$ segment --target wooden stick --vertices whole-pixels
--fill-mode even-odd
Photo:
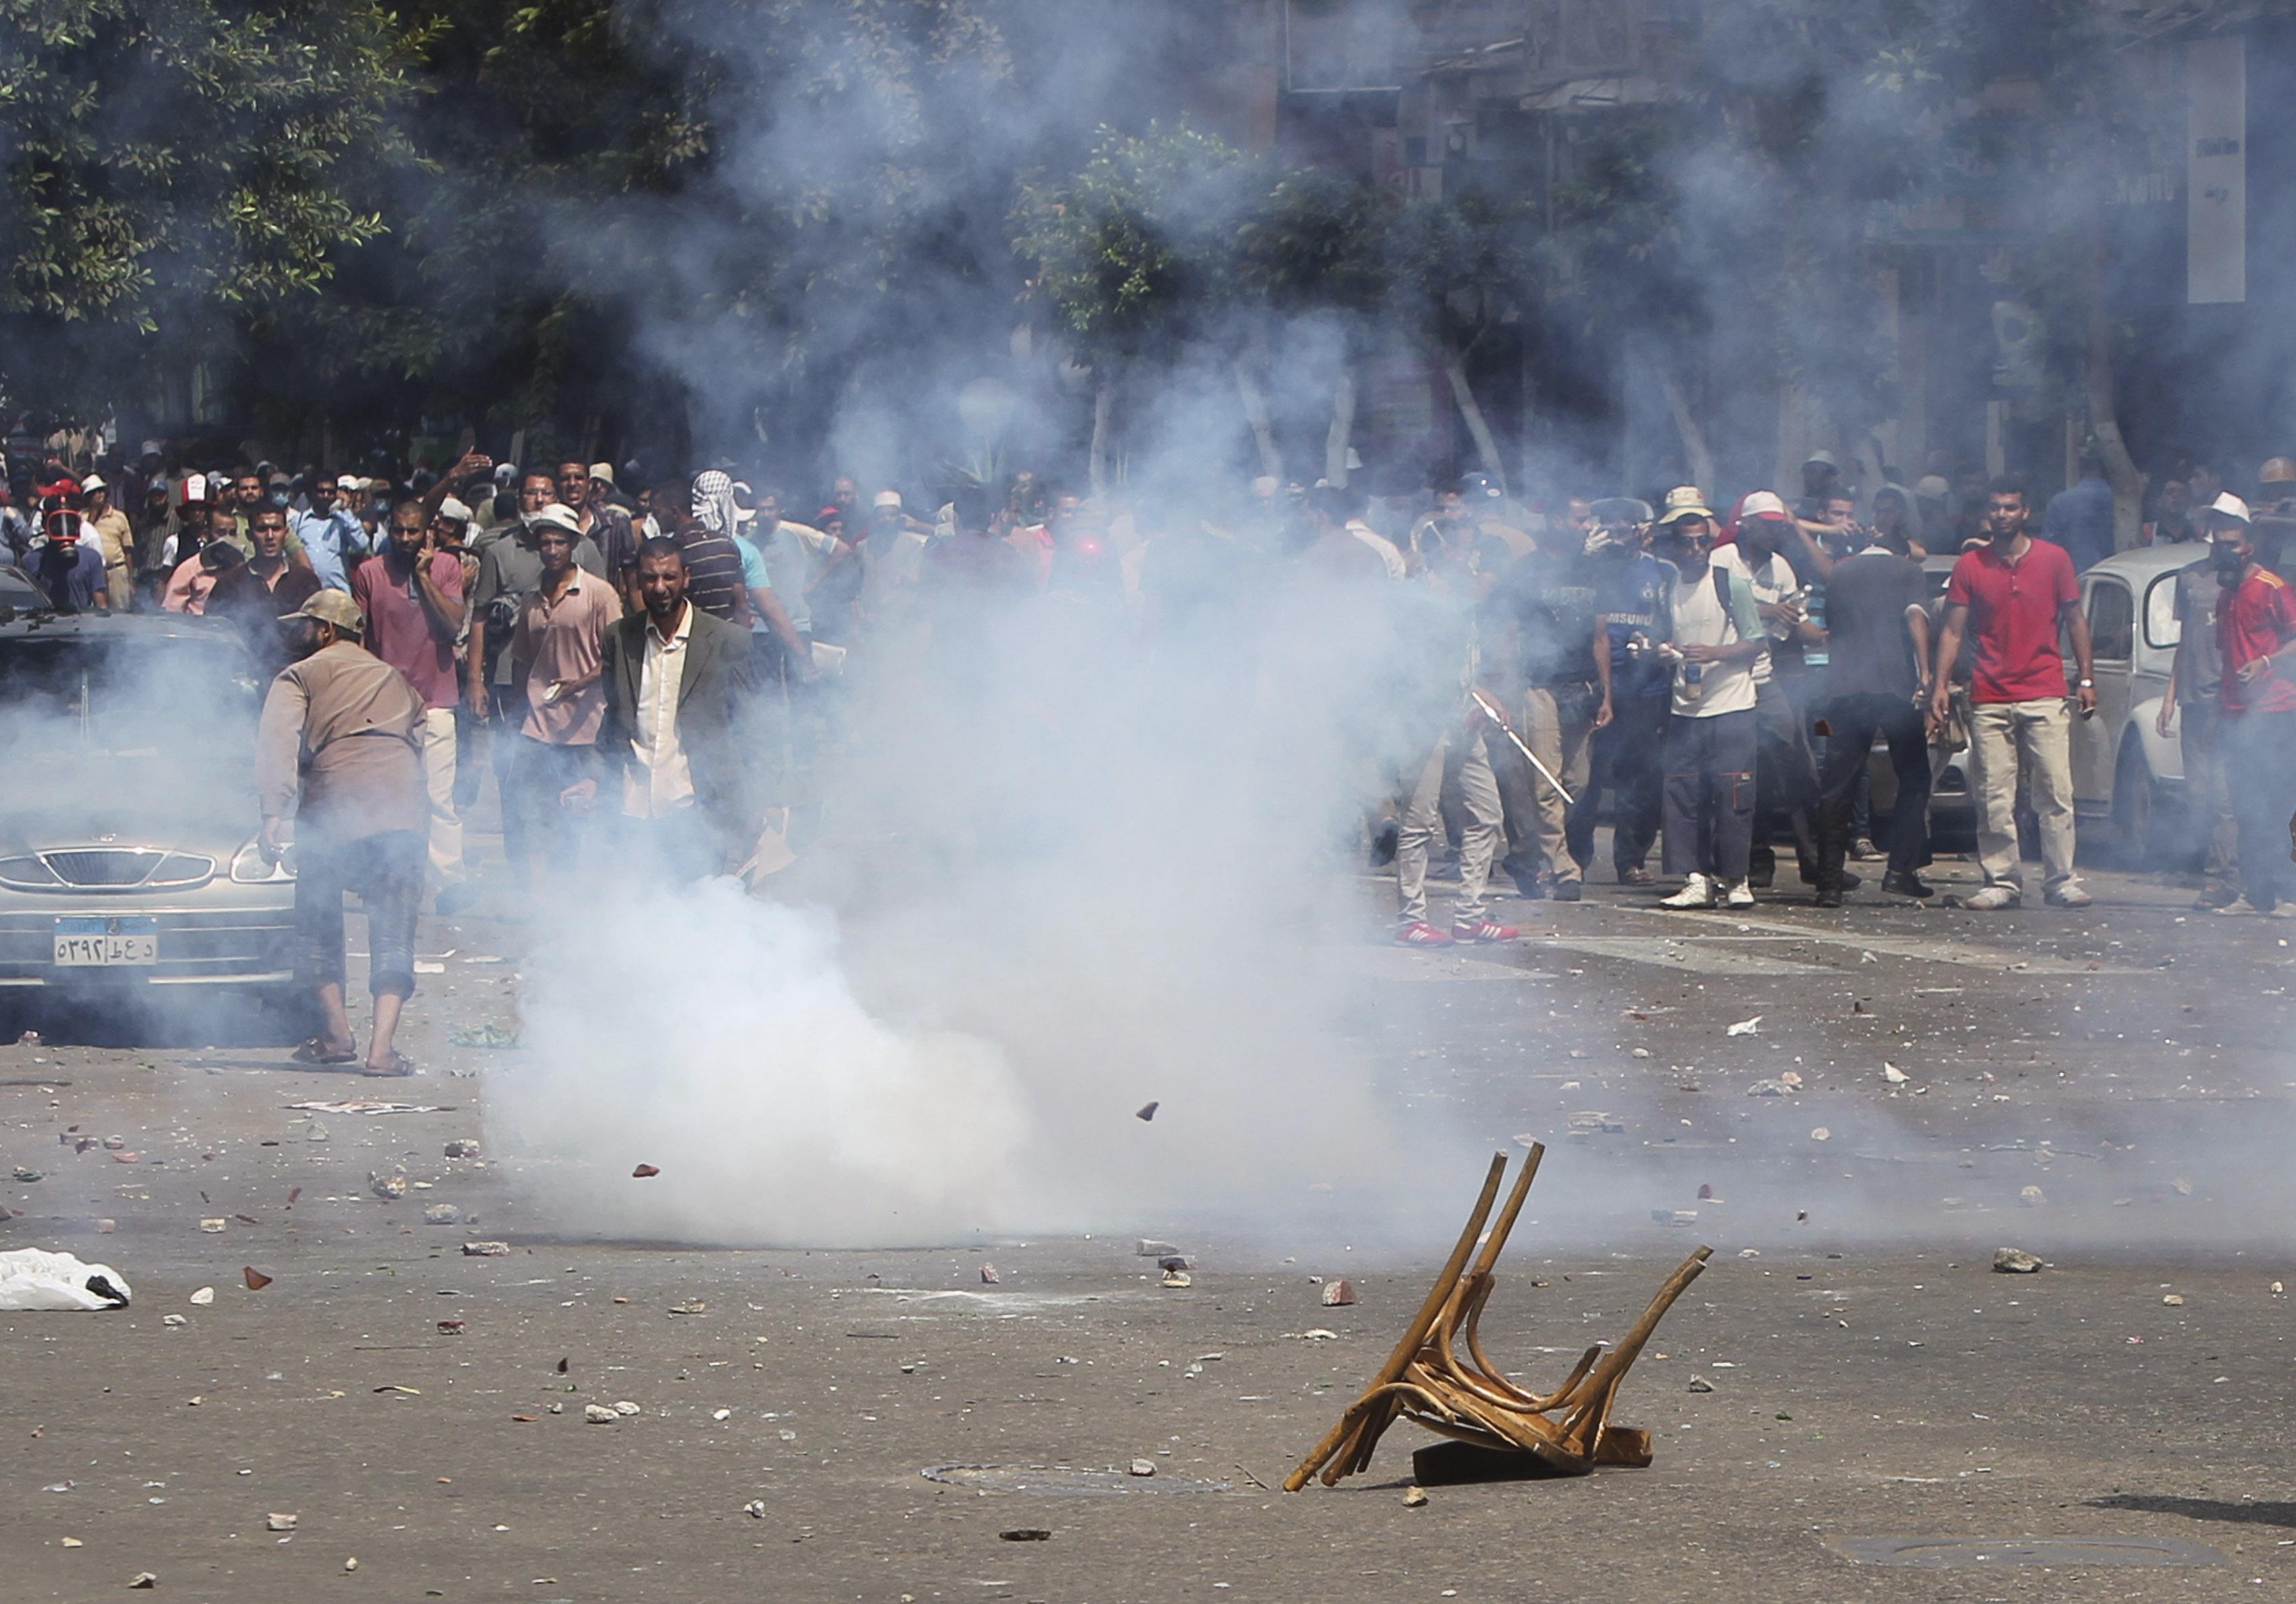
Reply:
[[[1508,1161],[1504,1152],[1494,1155],[1479,1197],[1465,1227],[1429,1296],[1366,1392],[1365,1402],[1370,1393],[1400,1378],[1450,1298],[1493,1205]],[[1298,1492],[1371,1419],[1370,1412],[1349,1411],[1283,1483],[1285,1492]]]

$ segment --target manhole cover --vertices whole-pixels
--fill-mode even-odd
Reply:
[[[1993,1539],[1910,1537],[1838,1538],[1827,1545],[1856,1563],[1934,1569],[2009,1566],[2094,1567],[2185,1567],[2225,1564],[2224,1555],[2210,1547],[2177,1539],[2100,1536],[2095,1537]]]
[[[1095,1469],[1062,1467],[978,1466],[953,1465],[924,1468],[922,1476],[936,1482],[978,1490],[1048,1496],[1103,1496],[1132,1493],[1195,1493],[1227,1492],[1230,1485],[1160,1473],[1149,1477],[1135,1477],[1121,1469]]]

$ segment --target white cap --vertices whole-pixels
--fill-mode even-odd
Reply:
[[[1838,468],[1839,465],[1836,457],[1829,450],[1821,448],[1813,451],[1805,458],[1804,466],[1815,464]]]
[[[358,492],[365,490],[368,487],[368,481],[363,477],[355,475],[339,475],[337,481],[340,490],[346,492]]]
[[[206,475],[193,473],[185,477],[183,487],[183,502],[187,505],[205,502],[208,498],[208,484]]]
[[[579,516],[573,509],[561,503],[553,502],[542,508],[530,522],[533,528],[551,527],[579,539],[581,534]]]
[[[157,456],[163,455],[160,441],[147,439],[141,443],[139,456]]]
[[[83,492],[97,490],[108,490],[109,487],[108,482],[98,474],[92,473],[81,481],[81,489]]]
[[[878,491],[873,498],[873,506],[881,509],[900,509],[904,504],[900,492],[888,489]]]
[[[591,480],[613,485],[615,481],[613,466],[609,461],[589,465],[588,474]]]
[[[439,515],[452,522],[467,523],[474,517],[472,509],[459,499],[450,496],[442,500],[438,510]]]
[[[2246,503],[2239,498],[2227,491],[2222,493],[2212,502],[2208,509],[2210,513],[2247,523],[2251,521],[2251,511]]]
[[[1782,498],[1773,491],[1757,490],[1746,496],[1738,512],[1741,521],[1749,518],[1790,519],[1791,514]]]

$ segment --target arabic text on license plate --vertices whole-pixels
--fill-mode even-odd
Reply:
[[[53,963],[59,967],[114,967],[154,965],[157,958],[158,923],[156,917],[132,916],[68,916],[56,918],[53,934]]]

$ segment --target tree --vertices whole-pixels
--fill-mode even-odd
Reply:
[[[1469,376],[1469,363],[1481,345],[1506,319],[1524,315],[1534,291],[1535,215],[1525,206],[1472,189],[1458,195],[1406,203],[1392,232],[1394,264],[1391,303],[1439,363],[1485,471],[1505,486],[1506,477],[1503,458]]]
[[[1208,330],[1233,288],[1237,219],[1260,185],[1257,167],[1223,141],[1183,125],[1169,128],[1152,124],[1144,136],[1105,128],[1080,169],[1061,184],[1026,184],[1013,211],[1013,247],[1029,268],[1028,295],[1041,301],[1095,375],[1095,410],[1089,473],[1095,495],[1106,489],[1116,377],[1128,365],[1169,360]]]
[[[384,231],[381,174],[407,154],[395,120],[408,99],[410,63],[427,38],[374,0],[13,0],[0,14],[0,146],[5,149],[5,183],[0,185],[0,340],[7,394],[13,404],[89,417],[142,386],[156,357],[194,358],[226,351],[240,317],[327,286],[345,254]]]

